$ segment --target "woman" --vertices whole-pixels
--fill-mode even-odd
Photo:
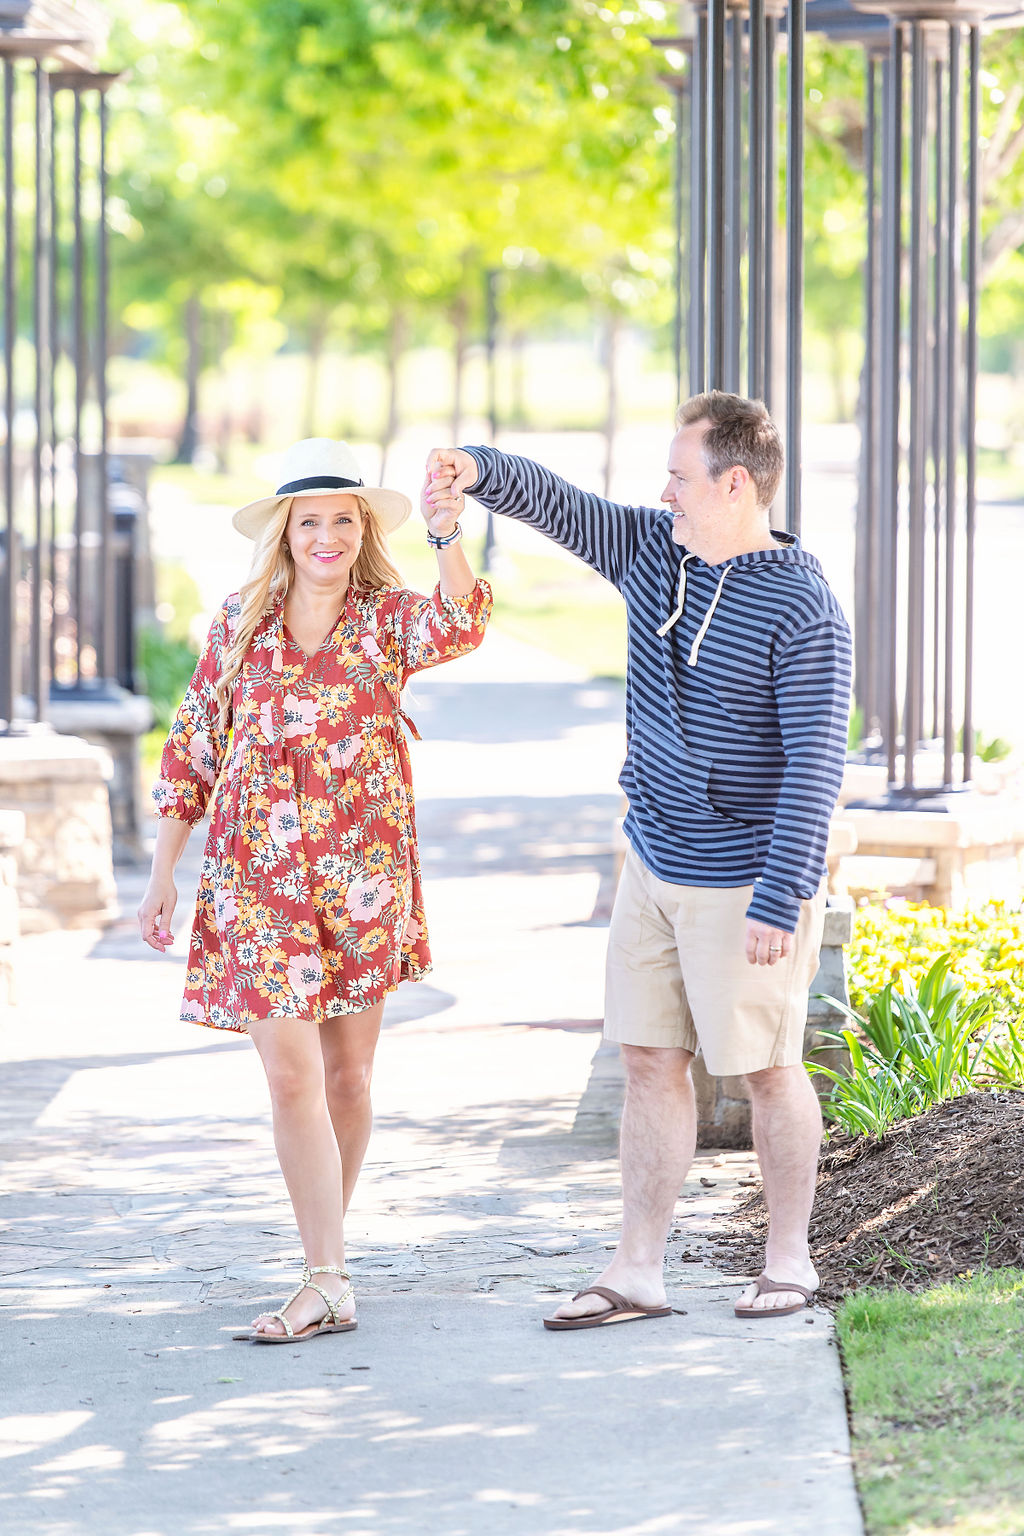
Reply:
[[[431,599],[403,589],[384,539],[412,510],[407,496],[364,486],[348,445],[312,438],[288,450],[278,492],[235,513],[234,525],[257,545],[248,580],[216,618],[165,747],[154,795],[159,819],[151,879],[138,913],[143,940],[162,953],[172,943],[173,869],[217,785],[191,940],[182,1019],[250,1034],[261,1057],[270,1086],[275,1144],[303,1244],[305,1262],[299,1286],[278,1311],[257,1316],[244,1339],[277,1344],[355,1328],[355,1300],[345,1265],[343,1222],[371,1131],[370,1080],[385,996],[404,978],[420,979],[429,969],[408,751],[402,728],[401,691],[408,675],[477,647],[491,610],[491,590],[474,577],[459,542],[458,505],[446,494],[436,510],[426,481],[420,503],[438,563],[439,583]]]

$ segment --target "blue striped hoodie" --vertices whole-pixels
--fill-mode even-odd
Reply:
[[[537,528],[612,582],[626,601],[628,629],[626,705],[627,755],[619,781],[629,802],[624,832],[643,863],[665,882],[730,888],[755,883],[748,917],[794,932],[802,900],[814,895],[824,873],[829,821],[841,784],[846,751],[851,677],[850,628],[817,560],[790,535],[776,534],[777,546],[710,566],[672,541],[672,516],[663,510],[617,505],[573,486],[532,461],[485,447],[470,447],[481,473],[470,494],[485,506]]]

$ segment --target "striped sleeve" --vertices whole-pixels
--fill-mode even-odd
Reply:
[[[656,526],[661,514],[653,509],[618,505],[570,484],[534,461],[483,446],[467,448],[479,467],[478,480],[469,493],[484,506],[536,528],[582,560],[620,589],[643,541]]]
[[[775,815],[770,848],[746,916],[792,933],[796,929],[801,901],[815,895],[824,872],[830,819],[841,786],[847,747],[852,662],[850,631],[844,620],[831,615],[792,637],[776,659],[773,676],[786,763]]]

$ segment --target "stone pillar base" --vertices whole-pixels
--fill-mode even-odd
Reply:
[[[112,866],[112,831],[107,783],[113,772],[108,753],[74,737],[44,734],[0,737],[0,811],[16,811],[24,817],[24,838],[15,851],[21,932],[36,933],[58,928],[103,926],[119,915]]]
[[[815,994],[824,994],[846,1004],[849,1000],[843,946],[852,939],[853,907],[850,897],[830,897],[826,912],[819,968],[811,988],[804,1042],[804,1060],[815,1050],[815,1058],[830,1066],[845,1053],[827,1041],[825,1053],[821,1051],[821,1030],[842,1027],[847,1021],[839,1011]],[[692,1069],[697,1101],[698,1146],[745,1149],[752,1146],[750,1103],[744,1077],[713,1077],[705,1069],[702,1058],[697,1057]],[[827,1078],[819,1076],[813,1080],[820,1096],[825,1097],[832,1086]]]
[[[107,684],[97,697],[64,695],[54,689],[48,707],[48,720],[58,732],[67,733],[104,750],[112,764],[109,791],[114,856],[118,863],[133,864],[144,861],[140,799],[139,739],[153,724],[153,708],[147,697],[130,693],[114,684]]]

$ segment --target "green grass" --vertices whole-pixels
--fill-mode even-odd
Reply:
[[[837,1315],[851,1414],[855,1465],[868,1536],[1022,1536],[1024,1523],[1024,1271],[1000,1270],[966,1275],[956,1282],[916,1294],[868,1289],[847,1299]]]

